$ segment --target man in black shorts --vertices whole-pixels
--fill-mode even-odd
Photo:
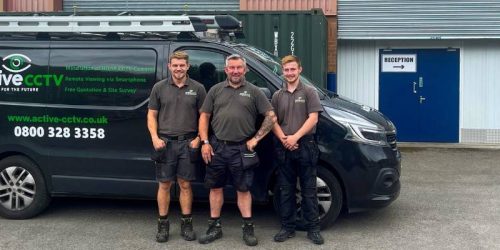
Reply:
[[[323,110],[317,91],[312,87],[299,82],[302,69],[299,59],[291,54],[282,58],[282,66],[285,83],[282,89],[274,93],[272,100],[272,105],[278,117],[278,121],[274,126],[273,131],[277,138],[276,149],[276,157],[279,165],[278,172],[279,197],[280,201],[281,229],[274,237],[275,242],[281,242],[295,236],[296,216],[296,185],[298,176],[301,190],[301,206],[306,224],[307,236],[314,244],[323,244],[324,240],[320,234],[316,185],[317,170],[316,165],[318,159],[319,151],[314,135],[319,113]]]
[[[243,219],[243,239],[246,245],[253,246],[257,245],[258,241],[254,234],[254,227],[252,219],[252,198],[249,189],[252,184],[254,172],[252,168],[255,164],[256,154],[254,150],[257,144],[272,128],[276,118],[271,106],[263,92],[258,88],[245,80],[244,76],[247,70],[246,61],[241,55],[233,54],[226,58],[225,71],[227,75],[227,80],[217,84],[210,89],[201,109],[199,128],[200,136],[203,142],[202,153],[203,160],[208,164],[206,169],[205,186],[210,188],[210,214],[209,227],[205,235],[200,237],[199,242],[203,244],[211,242],[222,237],[220,214],[223,203],[223,188],[226,183],[226,179],[230,174],[237,192],[237,203]],[[264,121],[256,134],[255,120],[259,114],[265,115]],[[211,124],[214,134],[209,140],[208,135],[209,121],[212,116]]]
[[[180,188],[180,203],[182,212],[181,225],[181,235],[186,241],[196,240],[196,235],[193,230],[191,212],[193,196],[190,181],[194,180],[197,156],[195,151],[199,150],[200,140],[197,130],[199,111],[206,95],[203,85],[189,78],[187,74],[189,67],[188,56],[185,52],[177,51],[170,58],[168,66],[171,76],[170,78],[157,82],[153,87],[150,97],[148,108],[147,123],[155,151],[156,178],[159,182],[157,197],[158,208],[159,212],[158,227],[156,238],[157,242],[167,242],[169,237],[169,226],[168,213],[170,201],[170,191],[173,181],[177,181]]]

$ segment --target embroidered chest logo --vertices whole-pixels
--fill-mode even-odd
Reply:
[[[295,98],[295,103],[305,103],[306,100],[301,96],[299,96],[296,100]]]
[[[251,96],[247,91],[243,91],[245,92],[239,93],[240,96],[244,96],[250,98]]]
[[[192,96],[196,96],[197,94],[197,92],[196,92],[191,89],[190,90],[185,92],[185,95]]]

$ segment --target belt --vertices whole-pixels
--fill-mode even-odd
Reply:
[[[217,142],[228,145],[242,145],[246,143],[246,140],[241,141],[237,142],[239,141],[230,141],[217,139],[216,138]]]
[[[163,137],[167,139],[167,140],[178,141],[182,141],[192,139],[196,137],[198,135],[195,133],[191,133],[187,134],[179,136],[169,136],[164,134],[160,134],[160,137]]]

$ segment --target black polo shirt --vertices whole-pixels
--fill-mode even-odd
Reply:
[[[211,125],[216,137],[221,140],[234,141],[242,141],[254,136],[256,130],[255,125],[258,114],[264,114],[272,109],[272,107],[264,94],[259,88],[248,82],[244,81],[241,86],[236,89],[230,86],[227,80],[213,86],[209,91],[200,112],[211,113],[212,117]]]
[[[206,91],[203,85],[196,81],[188,78],[185,83],[181,88],[177,87],[171,78],[170,78],[159,81],[154,85],[150,96],[148,108],[154,110],[158,110],[158,133],[173,136],[185,135],[189,133],[197,133],[198,127],[199,110],[201,107],[206,96]]]
[[[321,112],[323,109],[320,103],[319,95],[316,90],[312,87],[299,82],[298,86],[293,93],[288,91],[286,85],[280,90],[274,93],[271,101],[278,118],[278,123],[286,135],[292,135],[300,129],[308,118],[310,113],[317,112]],[[316,130],[315,126],[309,134],[314,134]]]

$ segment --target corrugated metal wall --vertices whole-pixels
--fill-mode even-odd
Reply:
[[[204,1],[196,0],[157,0],[64,0],[64,11],[73,12],[75,5],[77,11],[81,12],[96,11],[175,11],[216,11],[239,10],[239,0],[202,0]]]
[[[487,143],[500,143],[500,70],[500,43],[488,41],[464,41],[463,58],[463,67],[462,72],[463,77],[461,114],[463,122],[461,131],[462,133],[462,142]]]
[[[337,53],[338,57],[337,76],[337,93],[343,96],[347,97],[356,101],[378,109],[378,91],[377,70],[378,72],[376,42],[374,41],[344,41],[340,40],[338,44]]]
[[[378,108],[379,82],[379,70],[378,53],[379,49],[390,48],[443,48],[452,47],[461,49],[460,96],[460,142],[467,143],[500,143],[500,114],[499,110],[500,104],[500,66],[500,43],[489,40],[448,40],[434,41],[428,40],[424,41],[412,40],[399,41],[393,40],[340,40],[338,46],[338,93],[361,103]]]
[[[277,11],[290,10],[310,10],[314,8],[321,8],[326,16],[336,15],[337,0],[240,0],[240,10],[250,10],[254,11],[257,10],[266,11],[273,10]]]
[[[439,41],[423,40],[365,40],[339,40],[338,47],[338,94],[342,95],[375,108],[378,108],[379,82],[378,74],[379,68],[379,64],[378,60],[379,54],[379,49],[392,48],[443,48],[452,47],[461,49],[463,43],[458,40],[443,40]]]
[[[338,0],[339,29],[338,33],[339,39],[458,39],[481,38],[500,38],[500,0],[482,0],[478,1],[466,0],[457,0],[453,1],[447,0],[417,0],[413,1],[405,0]]]
[[[13,12],[49,12],[58,11],[62,10],[62,0],[4,0],[3,3],[4,11]]]

